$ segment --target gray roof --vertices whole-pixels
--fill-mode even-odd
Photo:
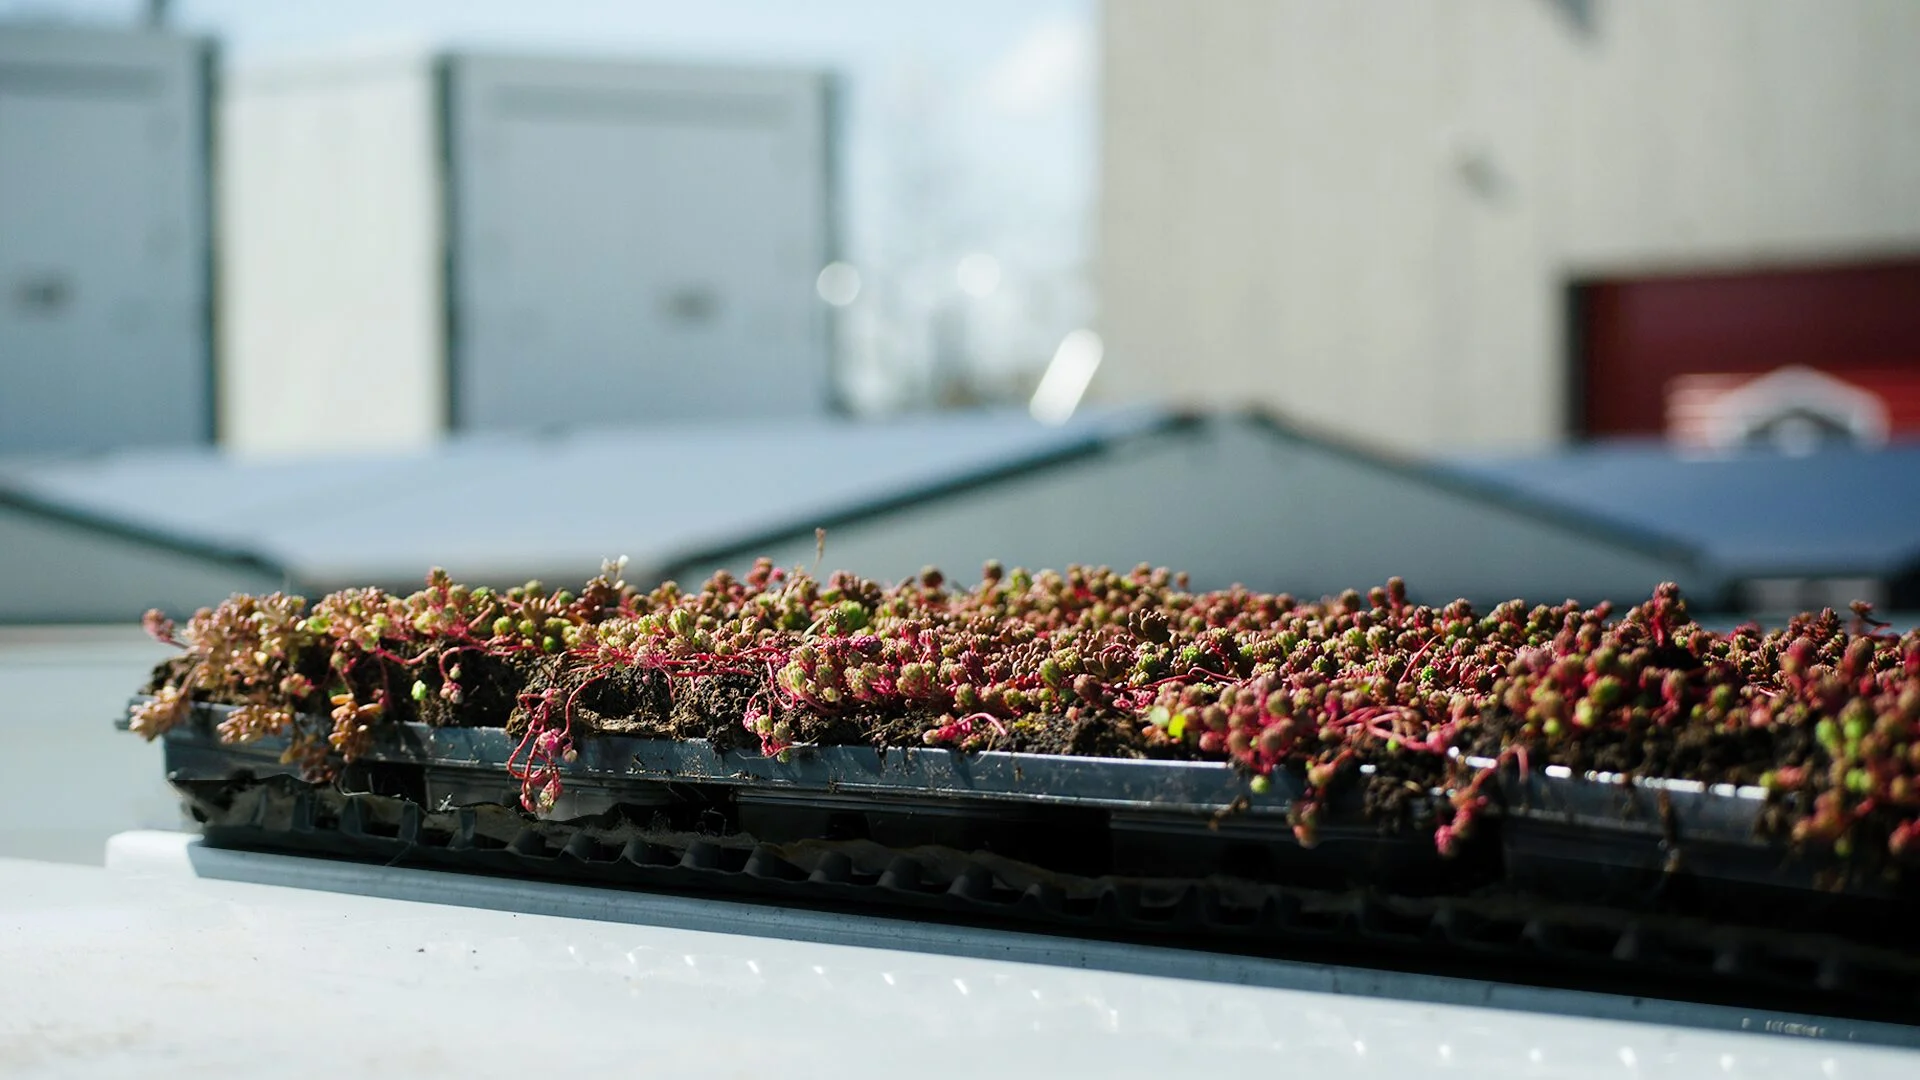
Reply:
[[[576,584],[611,556],[630,556],[629,580],[694,579],[761,554],[810,563],[816,525],[829,528],[825,564],[896,577],[929,560],[955,571],[989,556],[1050,566],[1062,561],[1161,562],[1194,571],[1196,584],[1335,590],[1399,573],[1436,596],[1640,599],[1656,580],[1678,580],[1713,607],[1740,577],[1768,572],[1855,575],[1911,565],[1920,541],[1920,447],[1873,455],[1687,461],[1648,447],[1607,447],[1525,459],[1426,463],[1398,458],[1258,413],[1205,416],[1141,407],[1090,410],[1055,428],[1010,411],[935,414],[864,423],[826,418],[661,425],[635,430],[458,437],[414,452],[244,459],[198,450],[126,452],[60,461],[0,462],[0,546],[26,544],[0,618],[118,618],[151,606],[187,610],[210,597],[284,583],[310,594],[359,584],[410,590],[434,564],[469,582],[503,585],[532,578]],[[1395,527],[1412,514],[1417,533]]]
[[[1858,574],[1887,577],[1920,569],[1920,443],[1903,443],[1877,450],[1834,448],[1799,457],[1756,451],[1721,457],[1689,456],[1657,444],[1633,442],[1587,446],[1541,456],[1457,460],[1446,466],[1453,473],[1524,499],[1558,505],[1673,538],[1700,551],[1710,563],[1735,578],[1775,575],[1840,576]]]
[[[404,588],[437,564],[470,581],[519,579],[531,567],[560,581],[585,579],[608,557],[628,555],[636,582],[751,542],[897,500],[916,498],[1090,453],[1111,441],[1178,422],[1162,409],[1089,410],[1054,428],[1015,412],[945,413],[861,424],[827,418],[653,426],[643,430],[459,437],[419,452],[239,459],[208,450],[141,451],[70,460],[0,463],[0,495],[17,507],[134,530],[166,544],[274,567],[304,589],[371,583]]]

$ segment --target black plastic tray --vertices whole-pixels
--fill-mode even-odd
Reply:
[[[1494,844],[1476,844],[1464,858],[1441,858],[1427,832],[1388,833],[1364,819],[1357,792],[1324,808],[1317,846],[1302,847],[1286,817],[1299,779],[1277,774],[1265,793],[1254,793],[1246,776],[1221,763],[1086,758],[1001,752],[965,754],[942,749],[796,746],[784,761],[749,750],[716,750],[706,742],[607,736],[579,740],[577,761],[561,766],[564,793],[546,817],[558,820],[604,812],[618,805],[661,805],[693,791],[755,829],[804,827],[822,836],[883,838],[889,843],[972,845],[1003,852],[1074,852],[1076,869],[1144,875],[1202,876],[1210,873],[1334,888],[1371,885],[1402,891],[1453,892],[1497,877]],[[418,723],[389,726],[339,779],[346,789],[403,796],[434,809],[487,804],[517,807],[520,789],[504,766],[519,741],[499,729],[436,728]],[[280,762],[288,740],[276,737],[238,746],[221,744],[212,728],[228,707],[200,704],[191,720],[165,737],[167,770],[175,782],[300,774],[297,766]]]
[[[1500,831],[1507,881],[1545,895],[1595,901],[1630,909],[1722,914],[1761,923],[1799,926],[1838,922],[1858,936],[1920,944],[1920,936],[1902,915],[1920,900],[1920,877],[1908,859],[1898,863],[1847,862],[1829,853],[1798,850],[1769,827],[1769,803],[1765,789],[1600,773],[1577,776],[1556,765],[1523,775],[1510,767],[1501,775],[1502,822]]]
[[[1365,819],[1355,792],[1325,807],[1316,848],[1300,846],[1285,815],[1302,788],[1298,775],[1276,772],[1266,793],[1254,793],[1247,777],[1228,764],[915,748],[795,746],[784,761],[749,749],[718,750],[704,742],[603,735],[579,740],[577,761],[561,767],[565,792],[549,818],[594,814],[613,805],[669,802],[674,786],[732,789],[728,809],[765,819],[776,802],[784,820],[801,813],[793,800],[808,802],[820,828],[843,834],[917,835],[1006,839],[1050,830],[1099,837],[1114,870],[1127,873],[1224,874],[1331,888],[1371,884],[1403,893],[1451,893],[1499,879],[1549,897],[1791,925],[1802,916],[1850,912],[1891,933],[1912,935],[1888,904],[1912,903],[1920,873],[1861,875],[1834,860],[1804,856],[1760,827],[1767,804],[1762,790],[1571,771],[1555,765],[1526,771],[1469,756],[1467,767],[1499,770],[1488,787],[1496,805],[1460,858],[1441,858],[1426,827],[1394,834]],[[440,728],[414,723],[386,727],[344,779],[351,786],[412,796],[428,807],[517,802],[519,790],[504,766],[520,741],[500,729]],[[186,778],[216,778],[241,761],[257,776],[298,771],[279,763],[283,738],[239,747],[220,745],[211,728],[227,707],[198,704],[193,721],[167,734],[169,769]],[[412,781],[382,781],[398,766]]]
[[[944,749],[798,745],[785,760],[742,749],[717,750],[704,740],[670,740],[598,734],[578,741],[578,761],[560,766],[563,780],[689,782],[762,788],[1040,804],[1212,814],[1233,806],[1240,816],[1282,818],[1301,790],[1297,778],[1275,774],[1268,793],[1254,794],[1245,776],[1220,763],[1095,758],[1004,752],[958,753]],[[410,723],[382,727],[362,761],[503,769],[520,740],[497,728],[457,728]],[[168,733],[169,742],[223,748],[210,728],[230,707],[196,704],[193,721]],[[287,740],[271,738],[238,748],[290,775],[298,770],[276,764]]]

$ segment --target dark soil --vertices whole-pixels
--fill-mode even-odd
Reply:
[[[419,721],[436,726],[505,727],[516,705],[517,698],[537,669],[540,661],[521,657],[496,657],[475,650],[460,655],[457,660],[462,700],[457,706],[441,696],[442,680],[437,665],[425,664],[420,671],[407,673],[427,685],[430,694],[415,709]]]
[[[140,689],[140,693],[146,695],[154,694],[170,683],[176,683],[186,675],[193,662],[189,656],[180,654],[161,662],[153,668],[147,681]]]
[[[716,675],[685,680],[680,686],[672,688],[669,709],[666,715],[667,734],[677,738],[705,738],[719,749],[725,749],[746,742],[750,737],[741,724],[760,688],[756,680],[742,675]]]
[[[1131,721],[1099,717],[1067,718],[1062,715],[1029,718],[1011,725],[1004,745],[997,739],[993,748],[1023,752],[1114,758],[1138,758],[1146,756],[1136,741],[1139,735]]]
[[[1366,819],[1392,831],[1434,828],[1448,814],[1448,808],[1437,806],[1429,792],[1445,785],[1447,769],[1442,759],[1431,755],[1407,756],[1378,763],[1374,776],[1364,778],[1361,797],[1363,813]]]
[[[1583,732],[1580,740],[1550,741],[1525,735],[1522,721],[1500,712],[1483,720],[1469,752],[1483,757],[1497,757],[1503,746],[1525,746],[1533,764],[1562,764],[1577,772],[1602,771],[1634,776],[1658,776],[1741,785],[1756,785],[1764,773],[1782,765],[1802,765],[1811,755],[1813,744],[1809,730],[1792,726],[1714,730],[1693,726],[1670,727],[1647,721],[1628,729],[1599,729]]]

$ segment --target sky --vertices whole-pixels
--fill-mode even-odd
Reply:
[[[1092,317],[1088,272],[1096,162],[1094,0],[971,0],[965,6],[902,0],[444,0],[175,0],[167,6],[173,26],[218,36],[228,63],[246,67],[282,57],[425,46],[819,66],[834,70],[842,80],[842,252],[861,270],[864,297],[843,314],[853,376],[872,384],[851,389],[878,402],[911,391],[899,380],[936,362],[930,326],[963,318],[967,362],[990,371],[1032,370],[1045,361],[1056,342]],[[146,10],[142,0],[0,0],[0,16],[131,23]],[[991,296],[967,295],[960,265],[970,256],[989,256],[1002,270]]]

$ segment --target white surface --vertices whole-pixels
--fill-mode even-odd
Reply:
[[[152,34],[33,26],[0,26],[0,453],[84,451],[131,445],[205,443],[210,431],[211,346],[208,337],[206,170],[201,41]]]
[[[1466,444],[1541,445],[1564,436],[1570,365],[1566,284],[1584,275],[1823,262],[1913,253],[1920,245],[1920,4],[1902,0],[1810,5],[1792,0],[1699,0],[1683,3],[1483,0],[1417,5],[1258,0],[1196,4],[1111,0],[1102,7],[1100,244],[1101,325],[1110,358],[1097,390],[1235,403],[1251,399],[1407,447],[1455,450]],[[1590,10],[1590,31],[1568,16]]]
[[[659,893],[209,847],[192,833],[135,830],[116,835],[107,844],[106,865],[111,870],[282,887],[360,897],[744,936],[1171,979],[1192,983],[1396,1001],[1416,1008],[1465,1006],[1524,1014],[1675,1026],[1701,1031],[1785,1034],[1839,1044],[1858,1043],[1920,1050],[1920,1028],[1771,1010],[1760,1010],[1492,981],[1426,972],[1347,967],[1319,962],[1246,956],[841,912]]]
[[[0,856],[99,864],[108,836],[131,828],[176,826],[181,818],[177,798],[164,780],[160,747],[113,728],[114,717],[124,712],[125,702],[169,650],[147,638],[136,626],[109,628],[0,628],[0,744],[8,748],[0,769],[6,795],[5,812],[0,814]],[[0,951],[0,984],[7,982],[5,954]]]
[[[1909,1077],[1920,1060],[1907,1052],[1611,1022],[1534,1016],[1054,967],[450,907],[239,884],[0,860],[0,1071],[12,1076],[208,1076],[267,1070],[276,1076],[425,1075],[887,1076],[1203,1076],[1334,1069],[1350,1077],[1400,1077],[1455,1070],[1471,1076]]]

